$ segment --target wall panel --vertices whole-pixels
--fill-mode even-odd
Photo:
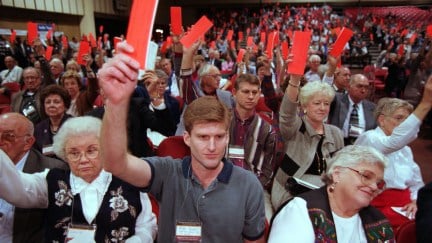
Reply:
[[[58,0],[54,0],[54,12],[61,13],[63,12],[62,6],[62,2]]]
[[[36,9],[35,3],[34,0],[25,0],[25,7],[28,9]]]
[[[68,14],[72,13],[70,11],[69,3],[69,0],[61,0],[62,6],[62,12],[64,13],[68,13]]]
[[[45,6],[47,11],[55,12],[54,11],[54,0],[44,0],[45,2]]]
[[[24,0],[16,0],[12,1],[14,2],[14,7],[21,8],[25,8]]]
[[[36,9],[42,11],[46,11],[46,9],[45,5],[46,5],[44,0],[35,0]]]

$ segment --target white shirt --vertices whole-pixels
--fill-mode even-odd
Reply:
[[[349,103],[348,112],[343,125],[343,133],[345,138],[347,138],[349,134],[349,127],[350,119],[353,108],[354,103],[348,94]],[[357,107],[359,122],[359,127],[365,129],[366,125],[365,117],[363,107],[362,102],[361,100],[358,104],[357,102]]]
[[[48,187],[46,177],[49,171],[48,169],[42,172],[31,174],[17,172],[9,158],[0,149],[0,197],[10,202],[16,206],[24,208],[48,208]],[[106,191],[110,182],[111,174],[102,170],[98,177],[90,184],[75,176],[71,172],[71,189],[72,193],[81,193],[82,200],[83,214],[91,219],[90,215],[96,215],[99,207],[96,207],[96,212],[90,209],[92,204],[100,205],[103,199],[102,191]],[[138,215],[135,227],[135,235],[126,240],[127,243],[138,242],[145,242],[152,243],[156,235],[157,231],[156,219],[151,210],[151,203],[146,193],[140,193],[140,198],[142,206],[142,212]],[[88,196],[85,191],[90,190],[96,186],[98,194],[97,200],[92,202],[88,201]]]
[[[13,229],[14,219],[14,213],[15,207],[4,200],[0,198],[0,213],[4,214],[0,217],[0,242],[12,242]],[[22,171],[29,154],[29,152],[27,152],[19,162],[15,165],[15,169],[18,171]],[[9,162],[13,164],[12,160]]]
[[[11,69],[13,70],[6,69],[1,71],[0,73],[1,83],[2,85],[6,83],[18,82],[18,84],[21,80],[23,69],[20,67],[16,65]]]
[[[315,233],[308,213],[306,201],[302,198],[294,197],[291,202],[284,206],[274,219],[270,233],[268,243],[286,243],[291,242],[295,243],[299,242],[304,243],[311,243],[315,242]],[[361,219],[358,214],[356,214],[349,218],[343,218],[338,216],[332,212],[335,226],[338,243],[350,243],[354,242],[359,243],[365,243],[367,242],[365,233],[362,224]]]
[[[420,168],[414,160],[412,151],[407,145],[417,138],[421,122],[413,113],[407,119],[394,129],[392,134],[389,136],[385,135],[384,131],[379,127],[368,131],[359,136],[354,144],[361,145],[372,146],[384,154],[388,159],[388,164],[384,172],[384,178],[387,188],[400,189],[405,189],[409,188],[411,196],[411,200],[416,200],[418,191],[424,184],[421,175]]]
[[[171,86],[166,88],[171,90],[171,96],[178,97],[176,96],[180,96],[180,92],[176,76],[174,73],[171,76]]]

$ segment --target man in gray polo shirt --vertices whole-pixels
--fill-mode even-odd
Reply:
[[[226,107],[214,97],[202,97],[189,104],[184,114],[185,130],[183,137],[185,142],[191,149],[191,156],[181,160],[176,160],[169,158],[147,158],[143,160],[133,156],[127,152],[127,141],[126,130],[127,108],[130,96],[135,88],[139,65],[137,61],[125,54],[132,53],[133,48],[124,42],[118,45],[118,54],[99,71],[99,77],[100,85],[104,92],[106,106],[103,121],[101,142],[102,156],[104,163],[104,169],[135,186],[146,188],[158,199],[160,206],[158,242],[264,242],[265,217],[264,210],[263,190],[255,175],[223,159],[229,138],[228,132],[230,120],[230,114]],[[193,55],[199,44],[195,43],[184,51],[184,56]]]

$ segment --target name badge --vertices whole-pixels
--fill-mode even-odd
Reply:
[[[176,223],[176,242],[201,242],[201,236],[202,226],[200,222],[192,222],[180,221]]]
[[[357,137],[362,134],[365,130],[364,128],[358,126],[350,125],[349,134],[350,137]]]
[[[54,155],[53,147],[52,144],[48,144],[50,145],[44,145],[44,147],[42,149],[42,154],[47,156],[52,155]]]
[[[244,148],[240,146],[231,146],[230,144],[228,151],[228,157],[231,159],[244,159]]]
[[[72,243],[95,243],[95,237],[96,225],[83,225],[69,224],[67,231],[67,234],[65,242]]]

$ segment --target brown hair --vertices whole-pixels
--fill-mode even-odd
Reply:
[[[223,123],[228,131],[231,118],[231,113],[226,106],[215,97],[211,96],[204,96],[195,100],[190,104],[188,105],[184,114],[184,118],[185,130],[190,134],[193,128],[196,123],[215,122],[219,122]]]
[[[260,89],[260,82],[257,76],[256,75],[248,74],[242,74],[238,76],[235,82],[235,89],[238,90],[239,90],[240,84],[243,83],[247,83],[249,84],[258,86]]]
[[[65,71],[61,78],[61,85],[64,86],[64,80],[67,78],[74,78],[77,82],[80,91],[83,87],[83,84],[81,82],[81,77],[76,71],[72,70]]]
[[[53,95],[54,94],[59,95],[62,99],[64,103],[66,110],[70,107],[71,103],[71,98],[69,94],[65,88],[56,84],[51,84],[42,89],[40,96],[40,102],[43,109],[40,110],[44,117],[48,117],[47,116],[45,112],[45,100],[49,95]]]

